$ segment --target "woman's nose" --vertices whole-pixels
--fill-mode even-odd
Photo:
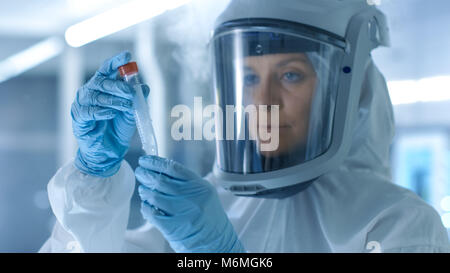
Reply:
[[[279,105],[280,109],[281,107],[281,100],[280,96],[279,87],[274,80],[270,79],[265,81],[261,82],[260,86],[256,89],[253,98],[254,96],[254,104],[257,105],[267,105],[268,112],[269,110],[270,112],[271,105]]]

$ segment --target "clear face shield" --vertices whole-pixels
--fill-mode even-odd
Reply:
[[[221,108],[222,115],[216,115],[216,125],[217,165],[223,172],[239,174],[252,174],[279,170],[301,164],[316,158],[327,151],[331,143],[339,76],[344,51],[335,40],[323,34],[315,35],[310,32],[303,33],[286,28],[245,26],[218,29],[212,39],[212,47],[214,59],[214,77],[217,106]]]

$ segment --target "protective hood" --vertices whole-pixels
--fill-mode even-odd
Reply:
[[[357,169],[366,170],[379,176],[389,179],[391,176],[390,171],[389,148],[394,136],[395,126],[393,109],[385,79],[371,59],[369,59],[366,66],[366,73],[364,82],[362,87],[358,110],[358,118],[352,133],[352,142],[349,154],[345,158],[339,169],[348,171]]]
[[[222,108],[232,105],[238,109],[230,122],[218,119],[219,128],[216,140],[216,162],[213,173],[223,187],[237,195],[270,198],[284,198],[303,190],[320,177],[341,167],[353,144],[352,133],[355,129],[358,117],[358,105],[371,51],[380,46],[388,45],[388,32],[384,15],[364,1],[281,1],[283,8],[272,5],[270,1],[263,1],[251,13],[242,13],[236,8],[249,2],[242,0],[235,0],[218,20],[211,42],[214,59],[214,87],[217,105]],[[305,14],[296,19],[287,16],[286,5],[294,6]],[[344,12],[335,20],[328,20],[329,7],[334,5]],[[345,37],[341,30],[331,28],[333,22],[345,27]],[[298,59],[309,58],[309,65],[300,65]],[[320,25],[317,19],[329,22],[327,26]],[[265,130],[271,133],[267,138]]]

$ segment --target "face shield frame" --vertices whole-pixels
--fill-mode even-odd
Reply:
[[[365,71],[365,66],[372,50],[381,45],[389,45],[388,36],[386,32],[384,15],[377,10],[371,9],[353,16],[348,26],[345,39],[333,34],[302,24],[270,19],[247,19],[228,22],[221,26],[227,28],[232,27],[237,28],[252,25],[261,29],[294,26],[304,34],[310,34],[312,39],[317,39],[321,42],[327,42],[333,45],[342,47],[344,53],[340,68],[334,118],[332,128],[331,143],[329,147],[324,153],[313,159],[292,167],[267,172],[244,174],[226,172],[217,166],[217,161],[214,165],[213,174],[217,181],[222,187],[236,195],[262,197],[269,197],[275,192],[296,188],[297,192],[307,187],[315,179],[337,167],[348,153],[350,147],[352,131],[357,117],[358,104]],[[219,27],[214,34],[212,40],[224,30]]]

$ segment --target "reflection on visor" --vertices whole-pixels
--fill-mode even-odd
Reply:
[[[305,52],[318,51],[320,47],[318,43],[305,39],[299,39],[295,37],[283,34],[279,34],[272,32],[245,32],[241,34],[241,43],[247,46],[243,46],[243,52],[244,56],[257,56],[269,54],[294,53],[295,52]],[[230,38],[229,41],[233,41]]]
[[[238,173],[257,173],[287,168],[311,160],[324,153],[330,145],[340,63],[342,58],[342,50],[331,45],[300,36],[272,31],[241,30],[219,35],[212,41],[215,59],[215,84],[217,103],[222,109],[233,107],[240,110],[232,113],[232,124],[223,120],[218,121],[217,160],[219,168],[227,172]]]

